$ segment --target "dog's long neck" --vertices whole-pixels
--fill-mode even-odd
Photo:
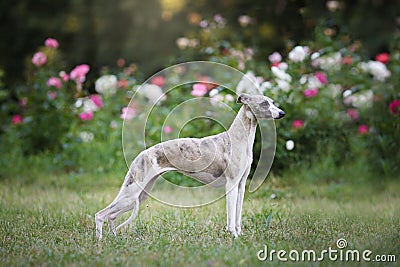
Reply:
[[[238,141],[244,142],[244,140],[248,140],[250,142],[249,144],[252,148],[253,142],[254,144],[255,133],[257,125],[257,121],[256,118],[247,105],[243,105],[240,109],[238,113],[230,127],[227,132],[231,136],[236,136],[240,140]]]

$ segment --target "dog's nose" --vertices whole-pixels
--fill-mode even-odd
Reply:
[[[279,110],[279,114],[280,118],[282,118],[287,114],[285,112],[281,110],[280,112]]]

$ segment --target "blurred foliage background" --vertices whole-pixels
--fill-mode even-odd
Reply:
[[[388,49],[389,40],[399,23],[400,2],[395,0],[348,0],[338,1],[339,6],[331,6],[341,12],[328,12],[326,1],[308,0],[223,0],[219,1],[205,0],[190,1],[186,0],[116,0],[112,1],[98,0],[61,0],[57,1],[35,0],[18,0],[10,1],[2,0],[0,4],[0,54],[0,68],[5,71],[5,86],[11,89],[13,84],[24,79],[24,66],[35,50],[48,37],[53,37],[60,41],[68,66],[84,62],[88,64],[95,70],[105,65],[115,67],[118,57],[140,65],[144,75],[152,74],[172,61],[183,60],[175,42],[180,37],[196,29],[201,19],[221,14],[233,28],[230,35],[242,41],[247,46],[254,46],[260,49],[259,57],[265,57],[272,51],[282,51],[288,40],[296,42],[309,38],[320,18],[326,18],[328,26],[335,28],[339,31],[351,32],[353,37],[362,41],[365,53],[371,56]],[[252,19],[251,29],[243,34],[238,21],[239,15],[249,15]],[[92,71],[90,75],[94,78],[97,71]],[[336,25],[348,25],[340,28]]]
[[[277,122],[277,146],[273,172],[280,174],[283,170],[313,167],[312,179],[338,180],[357,168],[359,177],[399,176],[400,170],[399,138],[400,120],[400,2],[385,0],[328,1],[294,0],[220,0],[150,0],[146,1],[128,0],[61,0],[56,2],[24,0],[4,1],[0,1],[0,141],[0,178],[19,176],[23,170],[32,178],[34,171],[24,166],[29,165],[38,171],[99,172],[125,171],[121,142],[121,131],[123,119],[130,116],[141,122],[140,104],[148,105],[158,98],[157,93],[168,87],[168,77],[160,76],[148,81],[153,91],[147,90],[146,101],[129,102],[139,85],[156,72],[173,64],[194,60],[208,60],[225,64],[251,74],[267,94],[283,106],[287,114],[284,120]],[[188,98],[206,96],[224,101],[234,109],[240,108],[234,101],[235,96],[218,87],[217,93],[206,86],[205,92],[197,92],[191,85],[172,91],[149,119],[147,136],[151,144],[158,143],[160,132],[173,135],[178,125],[169,125],[166,131],[161,121],[175,106]],[[220,128],[205,121],[183,127],[182,136],[205,136],[219,132]],[[257,137],[255,145],[255,162],[257,162],[260,143]],[[39,55],[47,57],[43,64],[32,60]],[[212,77],[200,77],[205,83],[213,81]],[[50,40],[58,45],[46,44]],[[74,78],[73,72],[81,74]]]

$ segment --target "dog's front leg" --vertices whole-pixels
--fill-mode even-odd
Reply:
[[[246,178],[248,177],[243,177],[241,181],[239,183],[238,190],[238,194],[236,206],[236,216],[235,220],[236,220],[235,224],[235,228],[238,235],[242,235],[241,224],[242,212],[243,202],[245,190]]]
[[[237,234],[240,235],[242,234],[241,225],[242,225],[241,220],[242,222],[242,217],[243,203],[245,191],[246,181],[248,176],[250,172],[250,164],[249,166],[246,170],[243,176],[239,182],[238,189],[238,196],[236,206],[236,221],[235,225]]]
[[[231,232],[236,239],[238,235],[235,228],[236,214],[236,208],[238,193],[238,183],[234,181],[231,181],[230,178],[227,178],[226,188],[226,199],[227,219],[227,230]]]

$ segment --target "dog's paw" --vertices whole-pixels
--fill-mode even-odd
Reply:
[[[236,227],[236,232],[239,237],[240,235],[241,237],[242,233],[241,227]]]
[[[96,229],[96,237],[98,241],[101,241],[102,239],[102,234],[101,230]]]
[[[235,228],[236,227],[231,227],[227,226],[226,230],[227,228],[227,232],[228,230],[236,239],[238,236],[238,234]]]

